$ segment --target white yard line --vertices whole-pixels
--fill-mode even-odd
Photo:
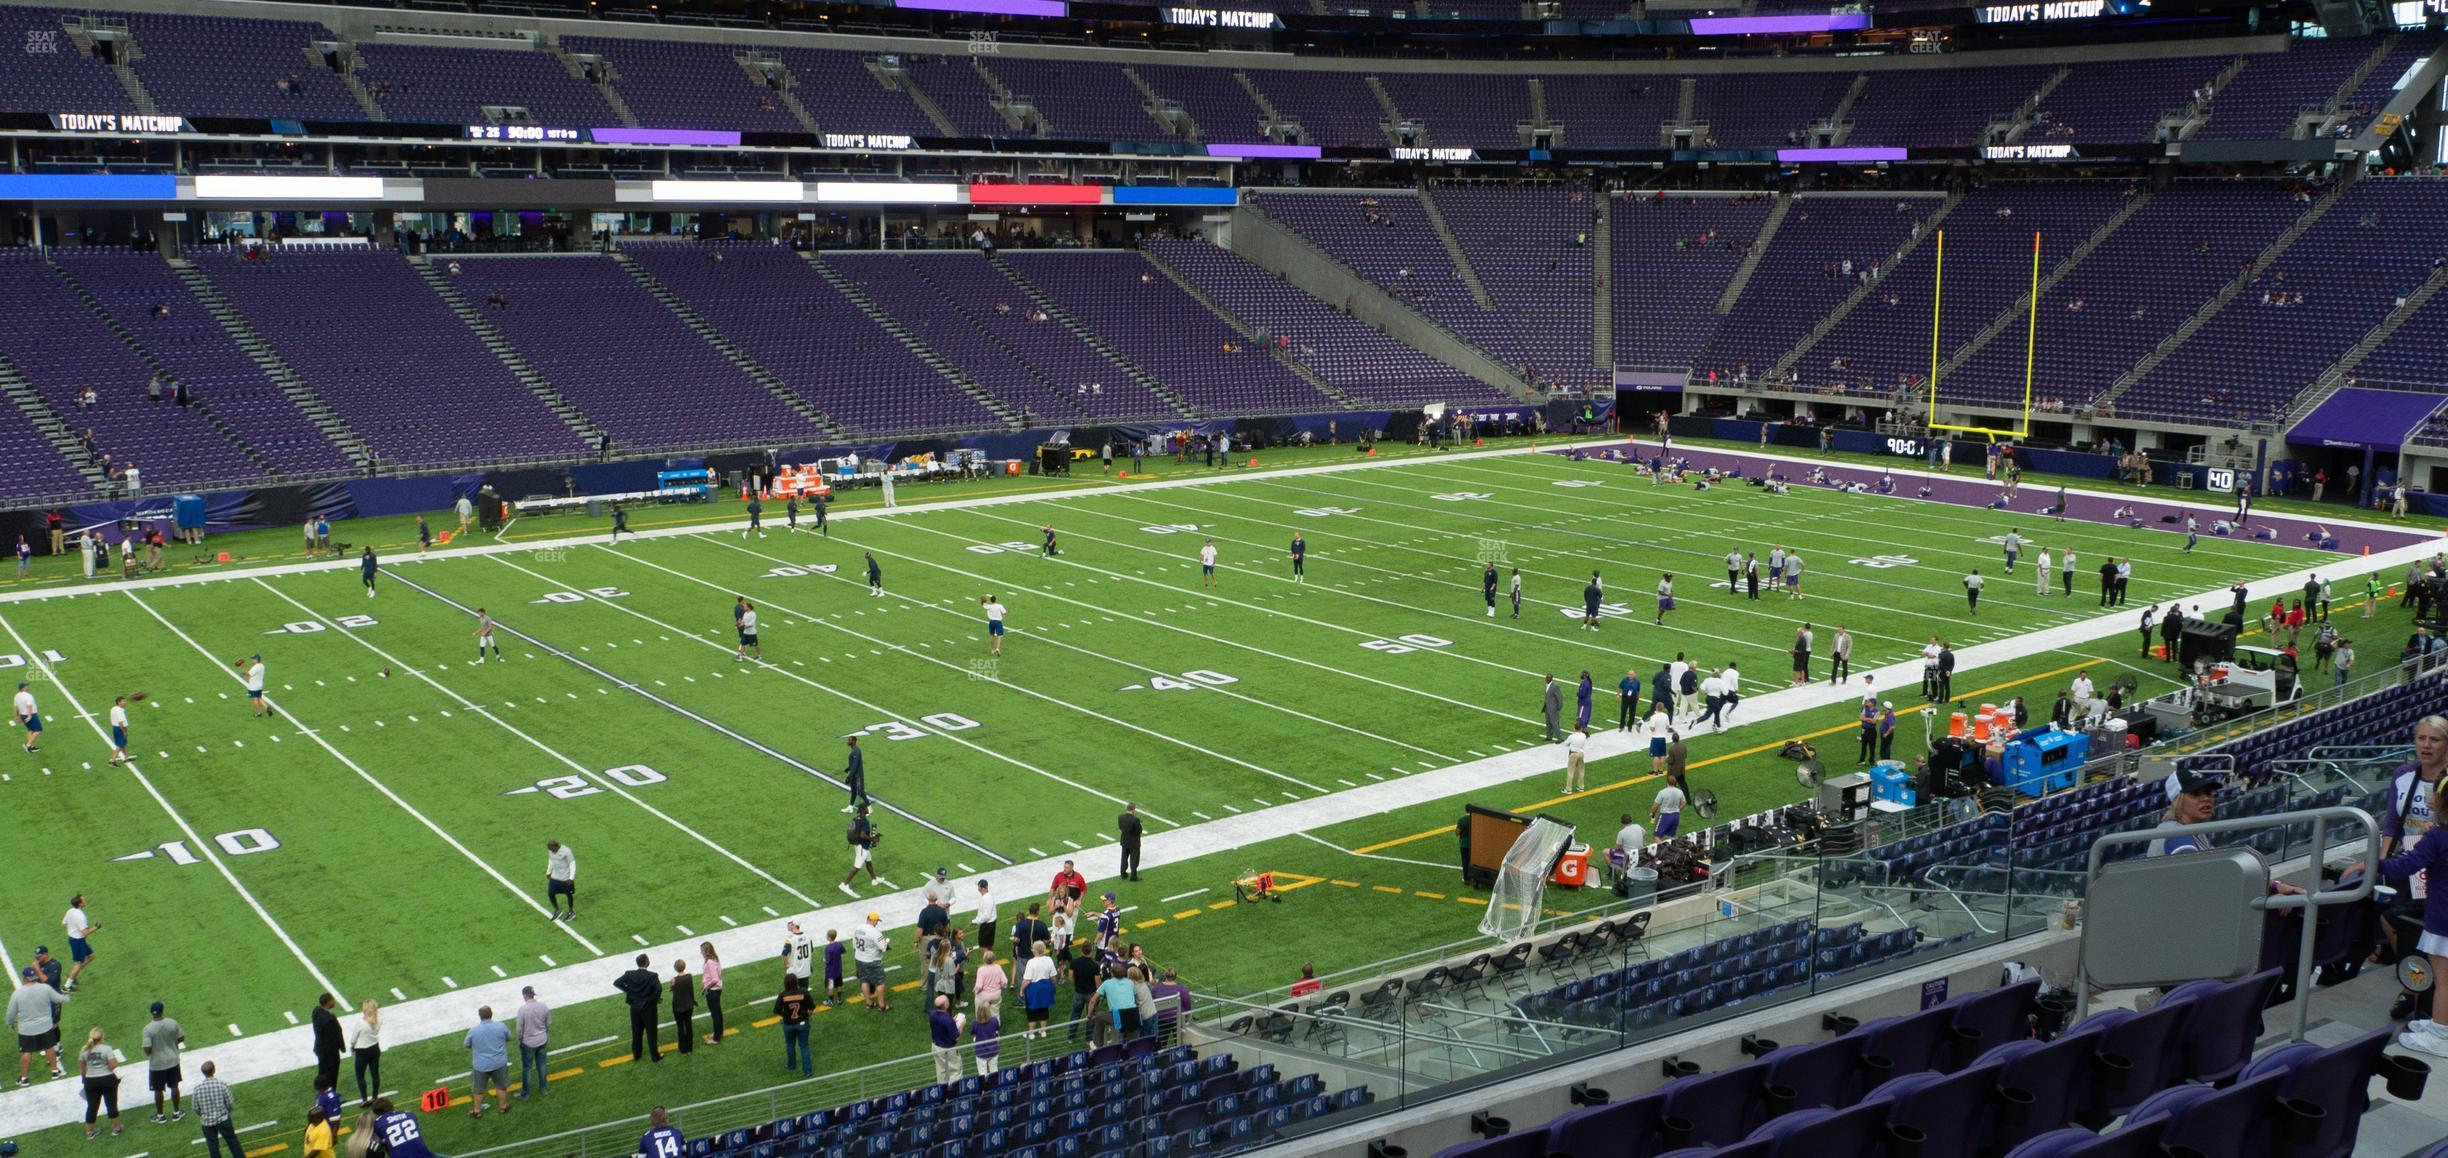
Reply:
[[[813,905],[815,900],[667,813],[632,794],[625,787],[545,743],[368,640],[362,634],[335,621],[258,578],[254,580],[267,591],[377,655],[398,670],[421,681],[567,767],[588,781],[616,794],[719,855],[806,904]]]
[[[1128,802],[1071,780],[1058,774],[967,740],[953,733],[938,731],[934,734],[961,746],[1085,793],[1119,804]],[[901,715],[885,707],[810,678],[772,661],[752,658],[749,663],[890,719],[902,719]],[[597,601],[598,605],[612,608],[668,631],[675,632],[718,651],[733,652],[718,641],[690,636],[685,630],[613,601]],[[1010,859],[991,849],[884,804],[886,810],[902,816],[956,842],[993,858],[1003,864],[1011,863]],[[605,547],[603,552],[695,582],[701,582],[694,577]],[[556,586],[561,586],[547,577],[504,560],[495,559],[499,563]]]
[[[1208,643],[1261,655],[1343,678],[1349,678],[1405,694],[1433,700],[1452,707],[1513,720],[1528,719],[1510,713],[1325,664],[1280,653],[1225,637],[1212,635],[1150,617],[1038,589],[1033,596],[1076,606],[1109,618],[1116,616],[1133,623],[1174,632]],[[881,557],[924,566],[992,585],[1009,587],[986,576],[930,560],[876,547],[869,548]],[[944,532],[929,531],[965,544],[974,540]],[[929,530],[911,522],[904,529]]]
[[[988,678],[989,683],[1163,742],[1322,794],[1329,789],[1224,753],[1007,681]],[[862,633],[828,619],[817,619],[817,625],[912,658],[968,676],[970,669],[951,661],[921,653],[902,645]],[[727,591],[731,588],[630,555],[608,552],[619,557],[716,590]],[[813,613],[796,611],[768,598],[765,605],[788,614],[806,616]],[[739,548],[731,548],[764,560],[775,558]],[[1120,803],[1128,802],[1099,792],[1106,799]],[[728,548],[720,540],[708,540]]]
[[[1143,865],[1154,868],[1279,838],[1287,831],[1311,830],[1388,813],[1422,801],[1480,791],[1561,768],[1561,746],[1532,745],[1499,755],[1382,781],[1325,796],[1150,834],[1143,843]],[[514,1008],[520,987],[533,984],[542,996],[606,993],[627,962],[597,959],[437,997],[401,1001],[385,1010],[386,1034],[400,1044],[463,1033],[470,1001]],[[2131,636],[2130,615],[2096,616],[2017,637],[1973,645],[1958,652],[1958,674],[2019,660],[2036,651],[2079,649],[2095,640]],[[215,1048],[189,1050],[251,1077],[304,1070],[311,1053],[309,1032],[301,1027],[268,1033]],[[25,1133],[81,1119],[82,1103],[71,1083],[61,1082],[0,1096],[0,1134]],[[1833,704],[1857,702],[1861,686],[1818,684],[1799,689],[1781,689],[1745,698],[1744,727],[1772,736],[1771,722]],[[1136,484],[1132,492],[1295,474],[1422,466],[1530,452],[1516,449],[1456,454],[1425,461],[1359,463],[1292,471]],[[846,927],[871,911],[914,914],[923,899],[921,887],[851,901],[792,918]],[[784,940],[784,917],[766,908],[772,919],[713,936],[725,960],[767,957]],[[985,873],[997,892],[1030,896],[1070,854],[1051,856],[1032,848],[1037,860]],[[839,518],[904,516],[929,510],[1059,500],[1113,492],[1098,490],[1055,495],[999,496],[896,511],[855,512]],[[2368,556],[2369,567],[2402,567],[2433,552],[2428,541]],[[1919,660],[1864,670],[1886,687],[1915,686]],[[1591,738],[1592,759],[1621,754],[1636,746],[1610,732]],[[2220,586],[2181,601],[2224,607],[2229,593]],[[352,563],[276,567],[265,574],[347,569]],[[0,594],[0,603],[72,595],[72,591]],[[140,584],[207,582],[230,577],[219,574],[133,582]],[[538,545],[472,547],[469,553],[496,554],[537,549]],[[694,945],[678,941],[648,950],[654,955],[683,955]],[[651,538],[703,534],[701,527],[646,532]],[[2309,570],[2262,581],[2300,584]],[[592,534],[560,541],[567,546],[599,542]],[[1109,847],[1086,850],[1079,858],[1119,851]]]
[[[1325,465],[1247,470],[1046,493],[1012,493],[846,512],[830,516],[835,523],[873,518],[894,519],[949,509],[969,509],[1100,496],[1118,493],[1218,485],[1254,479],[1377,470],[1537,453],[1535,446],[1522,446],[1454,453],[1431,459],[1368,459]],[[155,576],[79,586],[0,592],[0,604],[67,598],[104,591],[211,583],[251,575],[266,576],[331,572],[355,573],[356,559],[339,559]],[[608,531],[586,531],[524,543],[495,542],[447,548],[443,554],[410,556],[397,563],[421,565],[460,557],[532,552],[547,549],[607,543]],[[746,528],[745,516],[732,522],[628,532],[630,540],[693,536],[725,529],[736,531]],[[1582,440],[1560,439],[1550,446],[1611,446],[1623,440],[1607,438]]]
[[[1442,757],[1443,753],[1398,739],[1266,701],[1226,686],[1209,685],[1205,690],[1314,723],[1429,755]],[[1172,677],[1175,673],[1144,665],[1122,657],[1067,643],[1044,634],[1014,629],[1011,634],[1105,661],[1144,675]],[[707,536],[709,542],[776,563],[799,566],[786,558],[731,545],[719,538]],[[964,623],[975,622],[971,615],[947,606],[912,601],[913,607],[952,616]],[[839,574],[811,572],[815,576],[853,587],[864,586],[859,579]],[[968,572],[946,569],[949,573],[967,576]]]
[[[427,829],[540,915],[549,915],[551,911],[449,833],[318,733],[309,739]],[[176,625],[129,590],[127,598],[186,643],[224,675],[244,685],[244,677],[222,665],[220,659]],[[564,924],[555,921],[557,927],[591,952],[601,953],[592,943]],[[307,724],[288,708],[272,705],[276,712],[305,730]]]
[[[186,836],[190,848],[212,865],[255,914],[290,951],[307,972],[323,989],[346,1004],[341,987],[332,982],[217,854],[215,845],[201,836],[140,769],[138,760],[132,757],[122,766],[145,790]],[[86,723],[106,749],[110,738],[97,719],[90,715],[39,650],[35,648],[4,618],[0,618],[0,629],[5,629],[20,650]],[[0,1113],[13,1108],[0,1103]],[[9,975],[14,983],[18,976],[13,969]],[[0,1123],[0,1134],[11,1132]]]

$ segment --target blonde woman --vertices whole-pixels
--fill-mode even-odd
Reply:
[[[343,1158],[369,1158],[369,1152],[376,1137],[373,1125],[376,1116],[367,1108],[357,1116],[342,1148]]]
[[[1057,974],[1055,960],[1046,941],[1038,939],[1031,948],[1031,954],[1023,966],[1021,979],[1026,1019],[1024,1038],[1042,1038],[1055,998]]]
[[[354,1079],[360,1090],[361,1107],[371,1106],[372,1098],[381,1090],[380,1071],[381,1043],[380,1010],[377,1002],[369,998],[362,1003],[360,1021],[351,1033],[349,1045],[353,1058]]]
[[[113,1136],[123,1133],[118,1100],[120,1081],[115,1071],[120,1062],[118,1052],[105,1044],[105,1030],[97,1025],[90,1029],[85,1045],[78,1058],[85,1102],[86,1138],[90,1140],[96,1137],[97,1111],[105,1107]]]
[[[999,1067],[1000,1032],[1001,1028],[998,1004],[981,998],[975,1005],[970,1023],[978,1074],[982,1077],[993,1075]]]

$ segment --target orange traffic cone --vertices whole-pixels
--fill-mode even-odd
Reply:
[[[1258,467],[1258,460],[1254,458],[1249,459],[1247,464],[1248,468],[1254,469]]]

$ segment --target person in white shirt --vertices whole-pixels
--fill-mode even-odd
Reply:
[[[1847,630],[1841,625],[1837,630],[1831,645],[1831,684],[1842,684],[1850,681],[1850,655],[1852,648],[1852,639]]]
[[[981,879],[977,885],[977,899],[974,923],[977,931],[974,943],[979,949],[992,949],[998,917],[998,909],[987,880]]]
[[[1741,697],[1738,669],[1730,662],[1719,674],[1724,700],[1723,709],[1719,717],[1720,729],[1731,726],[1730,716],[1738,705]]]
[[[114,766],[124,764],[127,758],[126,753],[128,718],[125,706],[128,698],[124,695],[116,698],[109,712],[109,723],[114,754],[110,762]]]
[[[1566,737],[1565,744],[1567,757],[1565,795],[1573,795],[1586,790],[1585,754],[1589,738],[1586,727],[1577,727]]]
[[[1202,573],[1202,587],[1211,587],[1215,586],[1215,571],[1217,552],[1212,539],[1207,539],[1198,554]]]
[[[1707,724],[1722,730],[1722,714],[1724,707],[1724,684],[1719,675],[1711,674],[1702,679],[1700,684],[1701,698],[1706,703],[1706,709],[1696,724]]]
[[[2067,596],[2071,595],[2071,586],[2078,569],[2077,551],[2069,545],[2063,552],[2060,562],[2061,574],[2061,594]]]
[[[1684,694],[1683,690],[1684,676],[1692,667],[1679,652],[1667,668],[1668,685],[1675,697],[1672,705],[1674,721],[1686,721],[1695,717],[1702,708],[1698,697]]]
[[[885,982],[884,957],[889,941],[880,929],[880,914],[871,912],[863,923],[854,927],[852,948],[855,967],[867,1008],[871,1013],[889,1010],[889,989]]]
[[[27,753],[40,752],[39,741],[42,730],[42,723],[34,696],[30,692],[28,683],[21,681],[13,699],[13,714],[16,721],[25,729],[26,737],[23,747]]]
[[[1667,713],[1662,710],[1655,710],[1646,721],[1644,732],[1652,762],[1652,773],[1662,775],[1665,770],[1669,736],[1672,726]]]
[[[1005,627],[1006,608],[992,593],[980,600],[986,613],[991,655],[1000,656]]]
[[[753,654],[754,658],[762,660],[761,643],[758,636],[758,624],[757,613],[753,605],[742,599],[735,620],[738,637],[738,647],[734,661],[745,661]]]
[[[1921,652],[1923,660],[1923,695],[1926,700],[1935,699],[1938,680],[1938,659],[1942,649],[1940,641],[1937,636],[1932,636]]]
[[[889,468],[880,476],[883,501],[885,508],[891,508],[897,505],[895,495],[895,485],[892,473]]]
[[[1056,960],[1046,942],[1040,941],[1032,949],[1032,953],[1023,966],[1020,980],[1023,993],[1027,1022],[1023,1038],[1042,1038],[1051,1011],[1057,974]]]
[[[2095,685],[2085,668],[2072,682],[2069,689],[2069,698],[2078,717],[2088,715],[2095,691]]]
[[[548,840],[547,890],[552,920],[575,919],[575,860],[573,851],[556,840]],[[568,904],[566,912],[562,909],[561,898],[567,898]]]
[[[2052,575],[2052,557],[2047,547],[2042,547],[2037,554],[2035,594],[2045,595],[2049,588]]]
[[[801,990],[806,992],[806,984],[811,978],[814,966],[815,948],[812,938],[805,933],[796,920],[786,923],[787,934],[784,951],[786,975],[801,982]],[[854,930],[854,944],[856,940],[858,930]]]
[[[269,708],[265,698],[266,665],[258,653],[242,663],[246,693],[254,716],[260,717],[269,714]]]
[[[1964,577],[1962,584],[1967,596],[1969,614],[1977,616],[1977,606],[1985,581],[1976,567]]]
[[[91,921],[85,911],[86,899],[81,893],[72,898],[69,908],[65,911],[61,923],[68,942],[73,967],[68,973],[61,988],[63,992],[71,993],[76,990],[78,977],[95,955],[86,938],[99,929],[99,925]]]

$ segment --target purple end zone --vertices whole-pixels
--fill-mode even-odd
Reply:
[[[2234,502],[2200,492],[2164,492],[2201,495],[2200,501],[2169,500],[2158,493],[2124,497],[2069,493],[2068,518],[2103,525],[2122,525],[2111,517],[2118,506],[2134,506],[2147,531],[2182,532],[2181,515],[2192,512],[2205,539],[2214,539],[2208,528],[2218,519],[2231,517]],[[2428,534],[2323,521],[2289,515],[2265,515],[2256,509],[2250,525],[2275,529],[2279,546],[2311,547],[2307,536],[2318,526],[2327,526],[2338,542],[2337,551],[2349,556],[2441,541]],[[1812,466],[1824,468],[1831,479],[1875,485],[1882,472],[1876,468],[1822,462],[1807,455],[1776,457],[1677,446],[1672,453],[1692,466],[1757,476],[1764,463],[1779,466],[1793,487],[1802,488]],[[2002,489],[2002,484],[1981,479],[1895,469],[1898,494],[1883,497],[1918,500],[1917,489],[1925,482],[1933,488],[1930,500],[1970,508],[1987,508]],[[2026,482],[2011,512],[2034,520],[2048,519],[2038,511],[2054,503],[2056,486]],[[1657,452],[1657,443],[1625,442],[1540,452],[1562,456],[1579,449],[1586,457],[1622,450],[1628,466]],[[2161,516],[2178,515],[2176,524],[2161,523]],[[2265,542],[2248,536],[2230,536],[2243,542]]]

